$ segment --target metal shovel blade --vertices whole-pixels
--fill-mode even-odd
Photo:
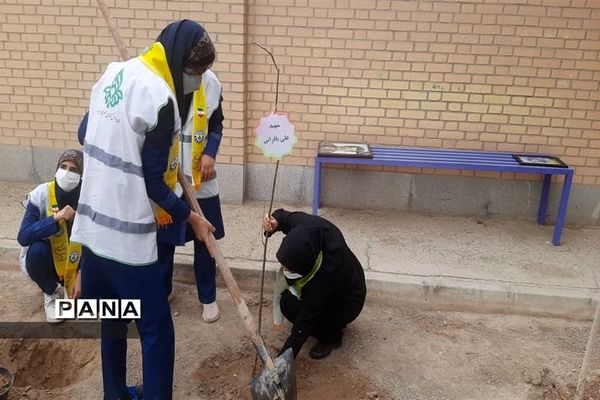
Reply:
[[[259,375],[251,382],[250,387],[253,400],[296,400],[297,396],[296,389],[296,379],[293,361],[293,352],[291,348],[273,360],[274,365],[274,369],[270,370],[263,368]]]

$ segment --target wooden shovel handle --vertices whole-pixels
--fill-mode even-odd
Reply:
[[[108,9],[103,0],[97,0],[98,5],[102,13],[107,24],[109,30],[116,44],[120,54],[122,60],[124,61],[129,58],[128,53],[123,40],[121,37],[117,27],[116,27]]]
[[[227,287],[237,307],[237,310],[243,321],[244,325],[248,331],[252,341],[255,345],[261,358],[268,369],[274,369],[273,361],[268,352],[262,338],[258,333],[256,324],[241,294],[240,290],[223,254],[220,249],[214,235],[210,232],[210,239],[213,250],[214,257]],[[193,211],[204,217],[204,215],[196,199],[194,190],[183,172],[182,168],[178,168],[178,180],[183,190],[185,198]]]

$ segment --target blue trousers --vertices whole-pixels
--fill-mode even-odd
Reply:
[[[144,394],[145,400],[172,400],[174,357],[174,328],[166,291],[163,281],[163,265],[172,259],[172,254],[159,246],[159,259],[157,263],[146,266],[129,266],[97,256],[84,246],[81,263],[82,283],[82,293],[84,298],[97,299],[141,299],[141,318],[135,321],[141,339]],[[105,320],[101,323],[101,344],[104,400],[128,399],[126,384],[126,368],[128,320]]]
[[[182,226],[173,226],[168,229],[160,230],[158,236],[159,243],[170,243],[163,246],[171,253],[170,259],[172,263],[164,265],[164,279],[167,291],[170,295],[172,288],[173,264],[172,262],[176,244],[186,243],[193,240],[194,242],[194,270],[200,303],[207,304],[214,302],[216,298],[216,264],[214,259],[210,255],[204,243],[196,239],[195,235],[190,225],[186,223]],[[205,216],[215,228],[214,236],[218,240],[225,236],[219,196],[217,195],[210,198],[199,199],[199,203]]]
[[[25,261],[26,269],[31,278],[40,288],[43,292],[49,295],[53,294],[56,289],[57,285],[60,281],[55,269],[51,249],[50,243],[45,241],[36,241],[31,244],[28,249]]]
[[[195,277],[198,293],[199,301],[204,304],[208,304],[214,302],[216,298],[216,265],[215,261],[210,255],[204,243],[194,239],[194,269]],[[175,250],[175,246],[171,245],[161,245],[169,249],[164,251],[171,253],[170,258],[171,262],[164,265],[164,282],[168,293],[170,294],[172,290],[173,264],[173,258]]]

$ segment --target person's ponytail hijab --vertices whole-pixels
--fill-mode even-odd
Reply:
[[[183,90],[183,73],[186,68],[199,69],[211,65],[215,59],[215,48],[207,32],[201,25],[194,21],[188,20],[181,20],[172,23],[166,26],[159,35],[156,41],[161,43],[165,50],[167,60],[174,84],[179,113],[182,121],[186,120],[192,97],[191,95],[185,96]]]

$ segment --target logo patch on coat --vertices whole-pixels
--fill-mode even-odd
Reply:
[[[69,262],[72,263],[76,263],[79,259],[80,255],[77,251],[73,251],[69,256]]]

